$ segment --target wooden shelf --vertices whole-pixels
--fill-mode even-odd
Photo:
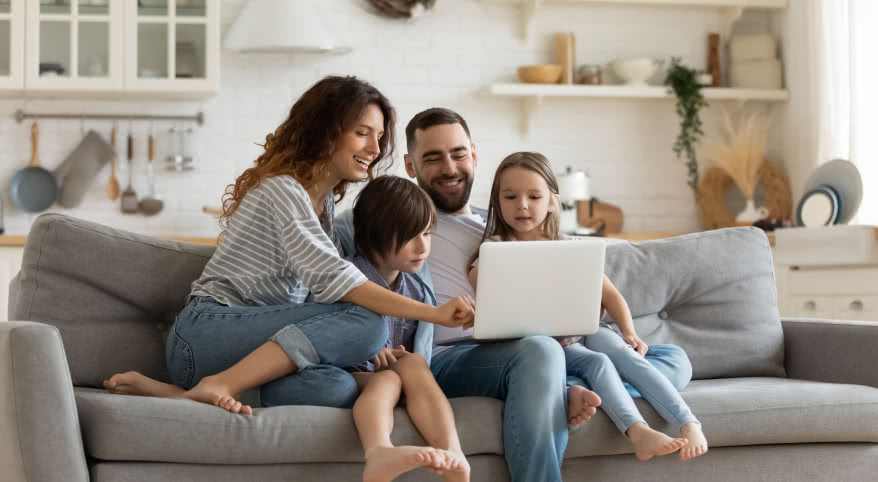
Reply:
[[[544,97],[588,98],[641,99],[673,99],[673,94],[664,86],[642,86],[604,85],[596,86],[572,84],[536,84],[502,83],[489,85],[488,90],[489,95],[508,97],[519,97],[522,101],[521,129],[525,136],[530,130],[534,116],[542,104]],[[786,102],[790,98],[787,90],[717,88],[705,88],[701,91],[707,100],[738,101]]]
[[[753,8],[776,9],[786,8],[788,5],[788,0],[539,0],[535,3],[544,4],[579,4],[583,5],[592,4],[611,4],[634,5],[679,6],[728,7]],[[481,0],[486,3],[519,4],[533,3],[533,0]]]
[[[651,98],[655,99],[668,98],[674,98],[665,86],[588,85],[572,84],[535,84],[513,83],[490,84],[489,91],[492,95],[501,96],[534,97],[575,97],[598,98],[629,98],[634,99]],[[790,98],[787,90],[718,88],[705,88],[701,91],[706,99],[734,100],[786,101]]]
[[[728,38],[733,25],[741,16],[744,9],[785,9],[788,5],[788,0],[481,0],[486,3],[505,4],[512,6],[518,5],[521,9],[521,15],[522,35],[525,40],[529,38],[532,31],[536,12],[544,5],[633,5],[656,6],[703,7],[720,8],[723,13],[721,36],[724,40]]]

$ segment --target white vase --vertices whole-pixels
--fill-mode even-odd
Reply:
[[[763,206],[758,209],[755,208],[754,200],[748,198],[744,210],[739,213],[736,218],[736,222],[743,224],[750,224],[761,219],[768,217],[769,213],[768,209]]]

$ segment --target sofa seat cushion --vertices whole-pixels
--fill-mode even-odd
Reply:
[[[788,379],[758,377],[693,381],[683,393],[683,397],[700,421],[711,447],[829,442],[878,442],[878,388],[857,385],[835,384]],[[630,444],[600,409],[597,416],[579,428],[572,430],[565,458],[593,455],[634,453]],[[642,399],[638,398],[636,403],[649,426],[675,436],[675,428],[668,424]]]
[[[309,406],[290,406],[255,409],[252,416],[234,415],[216,407],[183,399],[165,399],[113,394],[100,390],[88,388],[75,388],[76,402],[87,452],[97,459],[117,461],[144,461],[212,464],[269,464],[315,462],[363,462],[363,453],[350,410]],[[502,403],[497,399],[468,397],[451,400],[456,415],[463,450],[467,454],[502,454]],[[396,408],[392,441],[397,445],[425,445],[403,408]]]

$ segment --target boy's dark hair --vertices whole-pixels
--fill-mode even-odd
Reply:
[[[466,133],[467,137],[471,139],[470,131],[466,122],[459,114],[449,109],[434,107],[421,112],[415,115],[408,124],[405,131],[408,151],[411,153],[415,142],[415,133],[417,129],[424,130],[437,125],[454,124],[460,124]]]
[[[428,228],[433,228],[436,223],[435,209],[430,198],[417,184],[398,176],[385,175],[376,178],[367,184],[358,195],[353,211],[354,242],[358,253],[376,265],[376,257],[382,257],[391,252],[397,253],[404,244]]]

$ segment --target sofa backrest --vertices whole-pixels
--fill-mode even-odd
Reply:
[[[166,335],[190,290],[191,283],[199,276],[215,248],[143,236],[67,216],[45,213],[35,221],[27,241],[21,270],[10,286],[10,319],[43,322],[57,326],[62,336],[74,386],[100,387],[103,380],[121,370],[136,370],[161,381],[168,381],[164,352]],[[611,244],[607,248],[606,273],[627,299],[639,334],[648,344],[673,343],[683,347],[692,361],[694,378],[757,376],[783,376],[783,335],[778,313],[770,247],[763,231],[753,228],[731,228],[648,242]]]
[[[135,234],[63,215],[43,214],[34,222],[27,240],[21,270],[10,286],[9,320],[45,322],[56,326],[61,332],[74,386],[100,387],[103,380],[120,370],[137,370],[153,378],[168,381],[164,352],[167,333],[190,290],[190,284],[200,275],[215,247],[163,240]]]
[[[638,334],[647,344],[673,343],[682,347],[691,358],[694,379],[753,376],[785,376],[783,336],[777,305],[775,278],[769,241],[764,233],[755,227],[715,230],[648,242],[612,244],[607,247],[605,272],[628,301]]]

